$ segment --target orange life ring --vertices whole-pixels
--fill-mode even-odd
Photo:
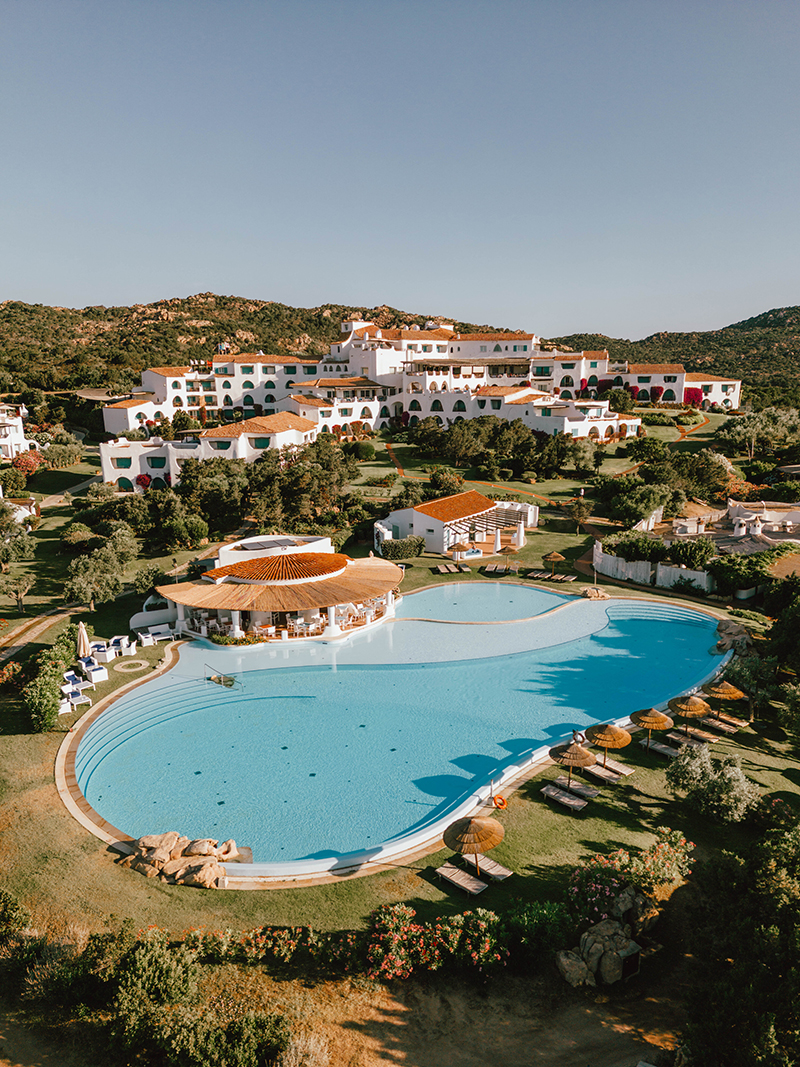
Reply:
[[[494,807],[500,810],[504,810],[508,807],[507,800],[502,796],[494,796],[493,801]]]

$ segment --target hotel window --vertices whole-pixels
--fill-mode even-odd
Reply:
[[[119,457],[117,458],[112,458],[112,466],[116,469],[129,469],[131,466],[131,457]]]
[[[270,437],[264,437],[256,438],[251,438],[250,441],[251,447],[258,449],[266,449],[270,447]]]
[[[212,381],[208,382],[204,381],[202,384],[203,392],[210,392],[214,391],[216,387],[216,383]]]
[[[250,390],[254,388],[253,381],[246,381],[242,383],[242,389],[246,390]]]
[[[181,384],[183,384],[179,381],[173,381],[171,384],[173,390],[176,390],[181,388]]]
[[[332,411],[330,410],[322,410],[324,411],[320,411],[320,416],[323,418],[328,418],[332,417]]]
[[[229,375],[230,371],[229,367],[226,365],[219,366],[214,366],[214,373],[223,376]]]
[[[597,368],[599,362],[595,361],[591,361],[589,365],[591,369],[592,368]]]
[[[574,362],[572,363],[563,363],[562,365],[562,369],[573,369],[575,368],[575,364]]]
[[[232,387],[230,381],[224,381],[221,386],[225,389],[231,389]]]
[[[340,416],[352,416],[352,408],[340,408]]]
[[[252,395],[246,394],[243,399],[243,405],[247,407],[253,407],[254,403]]]
[[[664,382],[671,382],[673,383],[677,381],[677,375],[664,375]]]
[[[232,443],[230,440],[224,441],[216,440],[212,440],[210,443],[212,450],[219,451],[224,451],[230,449]]]
[[[262,373],[266,375],[273,375],[277,372],[274,365],[262,365]]]
[[[296,366],[292,366],[286,365],[283,369],[284,375],[293,375],[297,373]]]
[[[501,406],[501,402],[500,399],[492,399],[490,402],[491,408],[495,410],[499,410]]]
[[[254,365],[246,366],[242,365],[239,369],[242,374],[246,375],[250,375],[254,374]],[[247,382],[244,385],[245,389],[247,386]]]
[[[198,392],[200,389],[200,384],[196,381],[188,381],[186,384],[187,392]]]
[[[304,366],[303,369],[304,374],[308,376],[313,376],[317,374],[318,368],[317,366]]]
[[[150,468],[155,469],[160,469],[165,467],[166,463],[166,457],[154,456],[156,457],[147,457],[147,463]]]
[[[527,352],[528,348],[526,343],[525,345],[513,346],[513,351],[518,352],[516,351]]]
[[[485,409],[486,404],[486,400],[484,399],[479,399],[477,400],[478,408],[482,410]]]
[[[651,376],[638,376],[636,381],[640,384],[647,384],[651,382]]]
[[[428,353],[432,352],[432,346],[430,345],[424,345],[423,343],[422,348],[422,352],[424,353]]]
[[[487,346],[485,345],[481,345],[480,348],[480,352],[482,353],[486,353],[487,351]]]

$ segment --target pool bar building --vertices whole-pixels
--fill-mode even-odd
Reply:
[[[371,558],[355,560],[334,551],[329,537],[262,536],[244,539],[220,548],[212,567],[195,580],[158,587],[157,592],[169,605],[166,613],[159,613],[158,622],[169,621],[176,635],[191,637],[210,637],[217,635],[238,639],[249,637],[262,642],[315,638],[336,639],[352,631],[372,627],[394,616],[402,569],[385,559]],[[134,628],[142,618],[141,614],[132,620]]]

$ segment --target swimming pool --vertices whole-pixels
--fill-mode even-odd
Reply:
[[[619,720],[638,708],[656,705],[703,682],[719,668],[714,617],[672,605],[624,600],[592,601],[501,583],[453,583],[403,598],[403,617],[347,641],[289,647],[221,648],[201,641],[182,647],[177,667],[119,699],[88,728],[75,756],[78,784],[92,807],[111,823],[134,836],[171,829],[196,837],[234,838],[254,851],[253,874],[284,876],[353,865],[408,849],[474,806],[476,794],[513,775],[539,751],[591,722]],[[205,680],[214,672],[235,676],[237,686],[226,690]]]

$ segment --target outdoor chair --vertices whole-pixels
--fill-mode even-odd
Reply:
[[[615,785],[621,780],[621,776],[606,766],[605,769],[601,764],[597,763],[591,766],[582,768],[584,772],[610,785]]]
[[[739,728],[714,717],[707,717],[699,720],[700,724],[714,730],[727,736],[733,736],[738,732]]]
[[[509,573],[515,575],[519,575],[520,564],[517,560],[509,566]]]
[[[635,773],[635,768],[629,766],[610,758],[606,758],[605,763],[606,768],[610,770],[614,773],[623,776],[628,776]]]
[[[578,575],[564,575],[562,579],[565,582],[572,582],[577,580]]]
[[[477,854],[467,853],[462,856],[465,863],[470,867],[475,868],[477,863],[477,867],[481,875],[485,875],[494,881],[501,881],[511,876],[514,872],[504,867],[495,861],[479,853]]]
[[[680,755],[680,749],[674,748],[657,741],[650,740],[649,747],[647,739],[642,739],[639,743],[645,748],[669,759],[673,759]]]
[[[449,564],[445,566],[448,573],[458,573],[458,568],[453,564]]]
[[[718,712],[716,717],[722,722],[728,725],[734,726],[740,729],[746,728],[750,725],[747,721],[737,718],[728,713],[722,712]]]
[[[437,572],[441,574],[445,574],[447,573],[447,569],[445,565],[438,565],[434,568]]]
[[[137,639],[142,647],[151,646],[155,644],[155,640],[152,634],[137,632]]]
[[[577,796],[570,792],[563,790],[552,784],[547,784],[540,791],[546,798],[551,799],[572,811],[574,813],[581,811],[587,806],[588,801]]]
[[[689,733],[688,735],[682,732],[676,731],[669,731],[665,736],[676,745],[682,747],[688,745],[692,747],[699,748],[706,743],[697,739]]]
[[[488,888],[488,884],[480,879],[448,862],[441,867],[435,870],[435,874],[471,895],[476,895]]]
[[[561,789],[575,794],[587,800],[591,800],[600,795],[600,790],[579,781],[574,778],[570,780],[567,776],[559,776],[554,781],[554,785]]]
[[[484,573],[487,574],[494,573],[497,569],[497,564],[489,564],[484,567]]]
[[[92,703],[91,698],[80,689],[73,688],[68,684],[61,687],[61,691],[69,702],[73,707],[83,703],[88,703],[91,707]]]
[[[498,576],[505,576],[507,568],[505,564],[501,564],[496,566],[495,573]]]
[[[471,567],[464,563],[460,563],[458,566],[459,571],[463,573],[471,573]]]

